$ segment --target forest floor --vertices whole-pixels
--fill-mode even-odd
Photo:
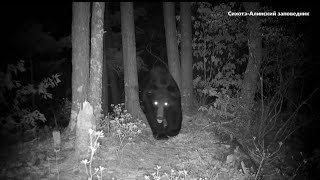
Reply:
[[[129,180],[162,179],[160,180],[187,179],[224,179],[232,180],[250,179],[254,176],[250,173],[244,173],[243,169],[244,165],[249,167],[244,155],[237,146],[225,138],[218,137],[208,122],[200,125],[197,121],[205,122],[196,115],[192,117],[184,117],[182,129],[179,135],[168,140],[157,141],[152,136],[151,129],[147,126],[145,130],[131,141],[124,141],[121,147],[119,145],[119,139],[115,136],[111,136],[105,133],[105,137],[98,139],[101,145],[94,156],[92,166],[93,169],[101,166],[105,168],[102,175],[102,180],[110,180],[114,179]],[[65,136],[62,134],[60,150],[55,152],[53,145],[53,138],[49,136],[35,139],[31,141],[4,148],[1,148],[0,161],[0,179],[47,180],[54,180],[58,179],[67,180],[88,179],[87,175],[84,173],[85,165],[80,163],[75,159],[74,146],[75,137]],[[98,179],[96,175],[92,179]]]

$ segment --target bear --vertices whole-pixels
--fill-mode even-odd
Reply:
[[[144,86],[142,92],[142,109],[145,114],[150,127],[153,133],[154,138],[158,140],[163,140],[168,139],[168,136],[172,137],[178,135],[180,131],[182,122],[181,97],[179,88],[177,84],[167,69],[163,67],[157,67],[153,68],[143,82]]]

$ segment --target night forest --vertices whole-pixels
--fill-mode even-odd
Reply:
[[[31,3],[4,4],[1,13],[3,47],[0,68],[0,179],[145,179],[217,179],[254,180],[291,179],[320,179],[320,116],[318,102],[320,98],[320,61],[315,52],[315,43],[318,38],[315,23],[316,15],[310,3],[264,1],[256,2],[91,2]]]

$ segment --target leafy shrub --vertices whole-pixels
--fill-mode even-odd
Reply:
[[[14,78],[14,75],[17,76],[19,72],[25,72],[26,70],[24,67],[24,61],[20,60],[15,66],[11,64],[7,66],[6,72],[0,72],[0,101],[1,109],[0,107],[1,117],[0,122],[1,126],[6,132],[10,132],[15,134],[20,135],[26,132],[31,132],[35,133],[38,129],[37,121],[45,122],[46,120],[45,116],[40,112],[38,110],[30,108],[30,100],[33,96],[37,95],[44,99],[52,99],[52,94],[48,92],[48,88],[53,88],[57,86],[61,82],[59,78],[60,75],[56,74],[52,75],[51,77],[45,78],[37,85],[33,84],[23,84],[19,81]]]
[[[193,32],[193,50],[194,62],[193,67],[195,78],[193,82],[198,105],[200,106],[199,110],[206,112],[210,118],[210,125],[218,126],[218,129],[236,138],[259,167],[259,171],[256,177],[262,173],[262,168],[273,164],[276,159],[280,159],[283,155],[281,150],[284,146],[283,144],[294,131],[299,128],[299,124],[294,117],[302,106],[307,101],[302,102],[301,97],[301,91],[300,87],[295,87],[294,84],[301,84],[300,78],[304,76],[301,66],[305,63],[303,49],[304,44],[301,36],[297,37],[295,33],[291,31],[295,27],[289,28],[280,23],[283,19],[261,17],[262,33],[262,39],[264,47],[261,68],[259,72],[260,82],[252,82],[257,86],[257,90],[253,109],[242,106],[239,96],[242,89],[242,83],[243,75],[248,57],[247,34],[246,22],[244,17],[229,17],[226,12],[231,11],[241,11],[241,7],[234,3],[225,4],[223,3],[214,6],[210,3],[197,2],[191,4],[195,14],[192,18]],[[284,116],[284,110],[289,111],[290,116]],[[222,123],[211,122],[213,121],[229,120]],[[289,109],[282,109],[290,105],[295,108]],[[287,22],[286,25],[293,26]]]
[[[193,69],[195,77],[193,81],[193,85],[195,89],[195,96],[199,105],[204,105],[210,103],[210,98],[217,99],[227,96],[235,97],[240,88],[241,82],[241,73],[238,69],[247,59],[247,55],[243,52],[247,51],[246,46],[246,31],[244,21],[240,18],[230,18],[226,13],[224,13],[236,8],[233,3],[227,4],[222,3],[219,5],[213,7],[211,3],[198,2],[192,3],[192,7],[195,11],[194,15],[192,18],[192,24],[194,31],[192,43],[194,60]]]
[[[146,127],[146,124],[142,122],[142,120],[132,118],[131,114],[129,114],[125,108],[124,103],[116,105],[110,105],[113,109],[113,113],[109,114],[106,117],[102,122],[102,127],[106,127],[104,126],[110,127],[109,130],[113,136],[117,136],[119,141],[119,144],[116,151],[116,153],[121,165],[124,147],[137,136],[142,133],[142,129]]]
[[[125,138],[133,139],[136,136],[141,133],[142,128],[146,127],[146,125],[140,120],[136,120],[132,118],[131,114],[128,113],[124,106],[124,103],[120,103],[122,104],[114,105],[112,103],[111,107],[113,108],[113,113],[109,114],[102,122],[102,126],[106,126],[109,120],[110,126],[110,131],[113,135],[117,135],[119,138],[121,143]]]

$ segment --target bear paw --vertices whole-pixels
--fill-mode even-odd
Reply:
[[[168,138],[168,136],[164,134],[154,134],[154,138],[158,140],[167,140]]]

